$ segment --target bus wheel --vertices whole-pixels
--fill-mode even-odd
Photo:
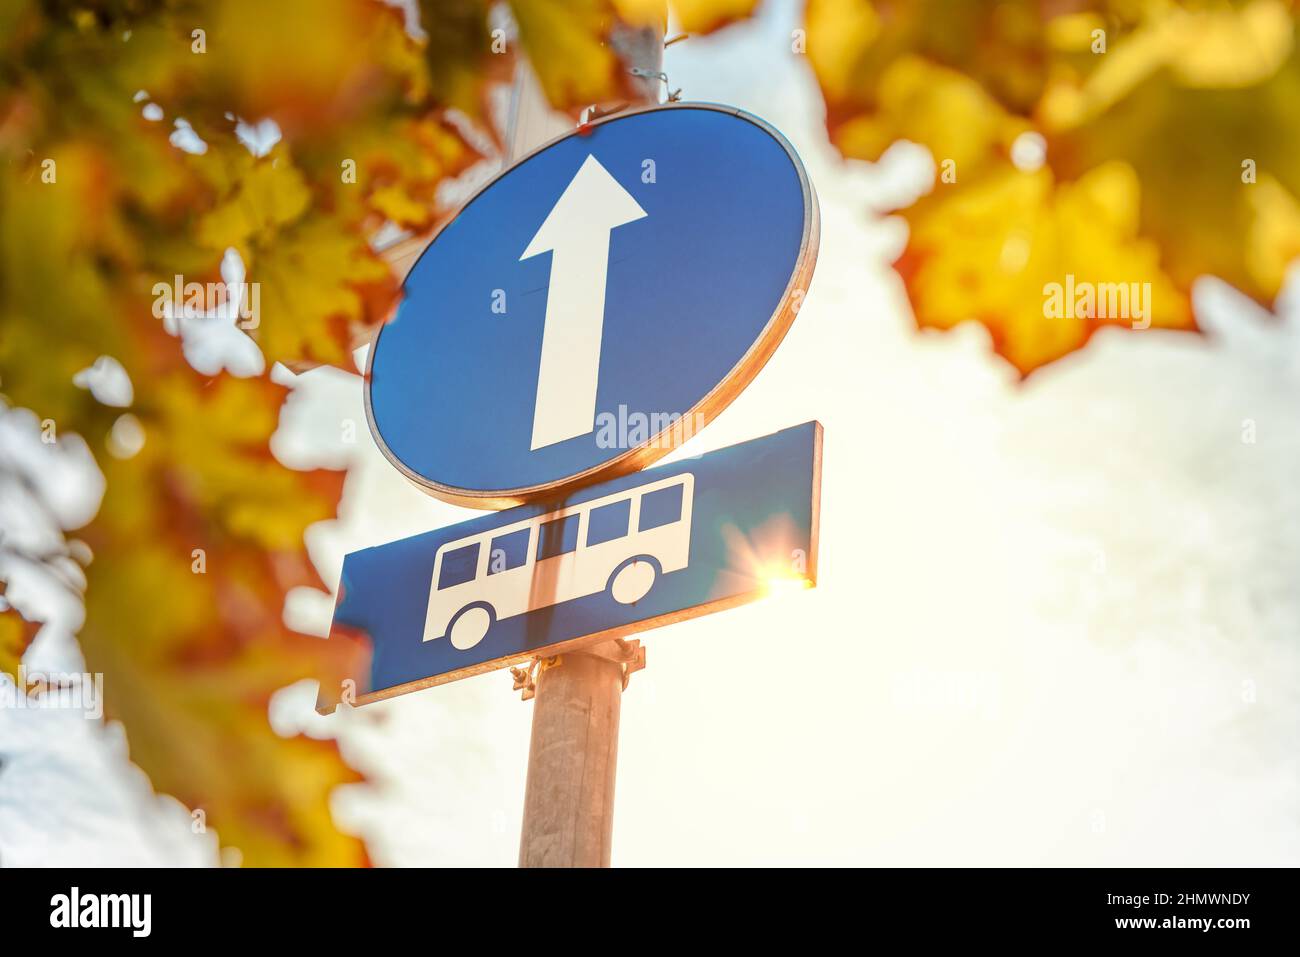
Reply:
[[[609,587],[613,598],[621,604],[633,604],[643,598],[650,590],[654,583],[657,572],[655,563],[646,557],[637,557],[626,562],[612,575]]]
[[[459,611],[447,630],[452,646],[459,650],[467,650],[474,647],[486,636],[494,617],[490,608],[482,605],[471,605]]]

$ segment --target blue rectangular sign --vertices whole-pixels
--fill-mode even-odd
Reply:
[[[737,605],[761,596],[776,585],[815,585],[820,477],[821,425],[812,421],[768,436],[582,489],[563,501],[520,506],[346,556],[330,640],[352,643],[350,674],[337,688],[322,687],[317,709],[330,712],[341,699],[359,705]]]

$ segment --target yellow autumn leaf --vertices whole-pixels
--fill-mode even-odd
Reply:
[[[1027,116],[1041,92],[1047,76],[1046,64],[1041,51],[1047,31],[1044,7],[1038,0],[1007,0],[992,6],[983,0],[911,0],[902,3],[858,0],[808,0],[805,10],[808,57],[826,100],[829,126],[833,139],[840,123],[875,108],[877,83],[898,58],[913,56],[966,75],[1006,109]]]
[[[518,26],[521,43],[549,101],[557,108],[572,110],[625,95],[630,88],[630,79],[608,41],[618,18],[611,0],[512,0],[510,5]]]
[[[0,673],[7,674],[16,679],[18,668],[24,653],[35,635],[37,628],[33,623],[25,621],[18,613],[10,609],[0,613]]]
[[[1263,290],[1273,290],[1282,288],[1290,264],[1300,259],[1300,205],[1295,196],[1286,190],[1275,177],[1266,174],[1260,177],[1257,188],[1248,192],[1251,214],[1245,250],[1246,263],[1257,286]]]
[[[1295,26],[1286,4],[1278,0],[1251,0],[1240,7],[1221,5],[1186,9],[1172,4],[1163,6],[1158,14],[1141,19],[1119,42],[1109,42],[1103,54],[1086,57],[1082,62],[1089,65],[1076,94],[1058,75],[1053,88],[1046,92],[1041,116],[1049,128],[1061,128],[1087,122],[1131,94],[1141,84],[1165,72],[1178,84],[1191,88],[1228,89],[1253,86],[1270,78],[1295,51]],[[1063,17],[1053,34],[1057,47],[1088,48],[1093,30],[1101,29],[1103,20]]]
[[[440,212],[436,199],[437,186],[444,178],[457,175],[479,157],[443,123],[422,119],[397,122],[391,128],[353,135],[339,146],[355,159],[357,179],[356,185],[343,184],[333,188],[331,200],[334,214],[347,219],[354,217],[363,220],[377,214],[407,228],[420,232],[429,227]]]
[[[858,77],[860,63],[881,32],[881,24],[873,6],[860,0],[813,0],[806,5],[807,55],[827,103],[828,111],[854,110],[870,96],[870,90]],[[828,116],[828,124],[834,129],[837,120]]]
[[[1043,112],[1050,121],[1048,160],[1062,178],[1073,178],[1100,164],[1117,160],[1132,166],[1142,183],[1142,232],[1160,244],[1167,270],[1184,289],[1202,274],[1217,275],[1265,304],[1278,293],[1284,269],[1277,264],[1285,248],[1259,246],[1262,237],[1284,237],[1300,225],[1294,218],[1295,200],[1300,193],[1300,90],[1300,54],[1292,41],[1298,23],[1288,20],[1286,59],[1249,85],[1240,84],[1244,74],[1228,61],[1219,76],[1223,86],[1206,85],[1208,73],[1190,80],[1183,69],[1153,68],[1125,88],[1121,99],[1111,101],[1112,92],[1092,93],[1094,79],[1085,80],[1081,89],[1088,108],[1074,117]],[[1236,53],[1237,60],[1274,63],[1267,56],[1255,61],[1258,46]],[[1245,18],[1257,4],[1253,3],[1232,15]]]
[[[489,115],[488,90],[490,82],[507,80],[513,60],[501,34],[494,38],[489,30],[488,14],[489,4],[483,0],[419,0],[418,6],[422,28],[425,35],[423,57],[433,95],[442,103],[480,120]]]
[[[310,216],[283,233],[275,243],[259,252],[250,267],[249,279],[259,284],[259,315],[249,329],[269,359],[304,358],[344,366],[349,356],[347,328],[365,319],[365,302],[361,286],[394,286],[393,279],[383,261],[372,252],[368,244],[330,217]],[[303,282],[304,275],[316,277],[310,282]]]
[[[990,329],[996,350],[1024,374],[1079,347],[1101,326],[1192,328],[1188,299],[1160,268],[1158,246],[1138,235],[1140,199],[1138,181],[1130,168],[1116,162],[1093,170],[1076,183],[1057,184],[1047,167],[1028,173],[1007,165],[997,174],[967,188],[947,191],[942,187],[907,213],[912,235],[900,263],[919,325],[948,329],[966,320],[978,320]]]
[[[672,0],[672,9],[682,30],[689,34],[702,34],[711,32],[731,23],[751,16],[757,6],[757,0]]]
[[[958,72],[914,56],[904,56],[892,62],[881,74],[876,90],[876,109],[844,122],[836,130],[835,144],[846,155],[875,161],[895,141],[905,139],[927,145],[938,163],[950,161],[959,183],[975,177],[982,166],[1004,154],[1018,134],[1030,128],[1028,122],[1007,113],[979,84]]]
[[[372,208],[389,220],[402,226],[419,228],[426,225],[431,217],[431,205],[418,201],[398,185],[392,184],[376,188],[370,193],[369,201]]]
[[[272,244],[278,237],[279,228],[297,220],[309,207],[311,196],[303,177],[283,156],[251,163],[249,171],[238,180],[234,192],[202,219],[198,225],[198,240],[215,251],[222,251],[228,247],[236,247],[248,260],[254,247]]]

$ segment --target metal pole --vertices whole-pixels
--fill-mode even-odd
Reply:
[[[591,653],[566,654],[556,664],[542,669],[536,687],[519,862],[521,867],[604,867],[610,864],[618,734],[623,676],[622,665]]]
[[[536,685],[519,859],[520,867],[604,867],[610,865],[619,719],[626,670],[635,670],[637,648],[611,640],[577,653],[567,653],[540,666]],[[532,70],[523,64],[516,77],[507,142],[512,161],[557,133],[555,115],[549,111]],[[612,43],[628,69],[639,68],[638,74],[657,74],[662,68],[663,28],[616,31]],[[635,83],[649,101],[658,102],[659,79],[648,77]]]

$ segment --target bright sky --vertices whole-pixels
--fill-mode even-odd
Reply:
[[[916,334],[899,281],[888,265],[906,231],[880,216],[928,182],[928,157],[899,147],[887,163],[842,164],[826,146],[820,101],[805,65],[788,51],[793,16],[767,3],[761,21],[669,50],[668,76],[687,98],[739,105],[775,123],[802,153],[822,205],[822,252],[807,301],[782,348],[743,396],[696,440],[692,453],[737,442],[817,417],[826,428],[819,587],[642,635],[649,660],[624,694],[613,861],[616,865],[839,864],[1278,865],[1300,863],[1300,441],[1293,425],[1300,394],[1300,282],[1284,322],[1265,325],[1258,311],[1215,284],[1200,289],[1207,338],[1105,333],[1085,352],[1018,386],[976,327],[949,334]],[[287,691],[273,710],[277,727],[335,734],[373,784],[341,790],[338,819],[366,837],[378,864],[514,865],[532,705],[520,702],[505,671],[322,719],[313,713],[314,689]],[[303,377],[285,412],[275,449],[301,466],[352,459],[353,467],[337,522],[314,527],[307,541],[328,583],[336,583],[345,552],[431,529],[470,514],[425,497],[381,459],[365,428],[360,378],[325,369]],[[90,756],[76,769],[27,777],[23,802],[40,800],[42,788],[96,787],[109,807],[52,857],[85,862],[87,846],[120,853],[120,844],[146,833],[142,860],[202,859],[211,847],[189,843],[187,814],[149,803],[138,779],[111,767],[112,735],[77,727]],[[51,853],[38,821],[12,831],[39,809],[21,804],[0,774],[0,857]],[[316,631],[327,627],[333,599],[296,593],[290,619]],[[19,751],[54,746],[34,717],[0,717],[17,723]],[[1258,441],[1241,442],[1244,420],[1254,420]]]

